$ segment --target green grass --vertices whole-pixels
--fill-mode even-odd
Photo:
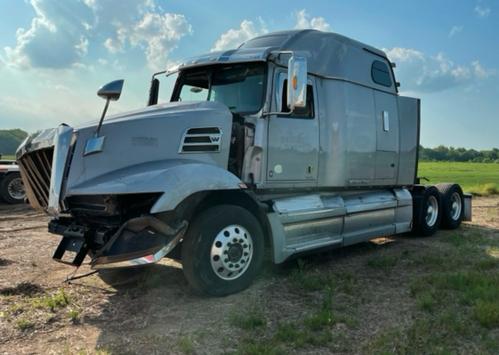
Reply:
[[[254,306],[240,312],[234,312],[229,315],[229,321],[231,324],[244,330],[252,330],[266,326],[266,320],[261,309]]]
[[[38,297],[31,300],[32,305],[36,308],[46,308],[53,312],[58,308],[62,308],[68,305],[70,301],[68,296],[63,289],[61,289],[54,294],[48,296]]]
[[[499,346],[499,340],[495,334],[499,328],[499,259],[496,253],[499,244],[499,240],[473,230],[450,232],[433,241],[437,245],[430,249],[424,249],[424,253],[415,253],[408,255],[408,265],[418,271],[410,279],[409,290],[417,309],[413,316],[414,322],[404,327],[395,327],[387,329],[369,341],[364,350],[374,353],[460,353],[469,353],[471,348],[476,353],[496,353]]]
[[[35,324],[31,321],[30,320],[21,318],[16,321],[16,325],[18,329],[22,331],[32,328],[34,325]]]
[[[374,269],[379,269],[385,272],[391,271],[390,270],[394,267],[395,267],[398,262],[399,258],[397,256],[389,255],[380,255],[382,254],[371,257],[367,261],[367,266],[368,266]]]
[[[499,194],[499,164],[493,163],[479,163],[457,162],[428,162],[420,161],[418,169],[418,176],[428,178],[431,184],[446,182],[454,182],[460,184],[464,191],[479,195],[488,195]]]
[[[67,314],[70,320],[75,323],[79,321],[80,315],[79,311],[75,309],[70,309]]]
[[[182,336],[178,341],[178,346],[180,350],[183,354],[196,354],[195,349],[193,341],[190,337],[186,336]]]

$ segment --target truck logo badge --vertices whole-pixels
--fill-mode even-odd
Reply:
[[[220,136],[210,136],[210,140],[212,143],[216,143],[220,141]]]

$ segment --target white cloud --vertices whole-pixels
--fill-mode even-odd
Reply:
[[[128,46],[144,48],[148,65],[154,69],[164,68],[167,64],[168,56],[183,36],[192,32],[192,28],[185,17],[180,14],[166,13],[155,4],[154,0],[122,0],[118,3],[113,0],[31,0],[31,4],[36,13],[28,30],[19,28],[16,35],[17,41],[15,48],[5,48],[6,60],[9,64],[24,68],[31,67],[56,69],[87,66],[82,62],[94,42],[100,43],[112,54],[124,53]]]
[[[429,56],[415,49],[396,47],[385,51],[390,59],[397,63],[397,79],[401,81],[403,90],[423,92],[436,92],[459,86],[470,85],[498,74],[495,70],[487,69],[483,68],[478,60],[473,61],[470,65],[460,65],[456,64],[448,58],[441,52],[435,56]]]
[[[168,62],[168,56],[177,46],[181,38],[192,33],[192,28],[184,15],[172,13],[161,13],[153,0],[120,0],[120,6],[116,9],[116,3],[111,0],[95,1],[97,0],[86,0],[95,11],[97,21],[96,28],[107,36],[103,44],[111,54],[116,54],[125,51],[127,45],[144,48],[148,64],[152,69],[157,70],[165,68]]]
[[[491,11],[491,10],[489,7],[480,5],[476,5],[474,9],[474,12],[480,17],[487,17],[490,15]]]
[[[239,28],[234,29],[230,29],[219,37],[213,46],[211,51],[217,51],[237,48],[240,44],[250,39],[268,32],[265,25],[264,21],[262,19],[258,19],[258,24],[256,24],[252,21],[244,19],[240,24]]]
[[[156,70],[166,68],[168,56],[173,49],[175,49],[180,39],[187,34],[192,33],[192,28],[183,15],[167,13],[162,15],[160,14],[146,13],[140,21],[135,26],[130,36],[130,41],[132,45],[144,46],[146,49],[146,56],[150,67]]]
[[[314,17],[310,18],[310,15],[303,9],[295,13],[296,24],[295,27],[297,29],[314,29],[322,31],[330,31],[330,24],[322,17]]]
[[[455,26],[457,25],[453,26],[449,32],[448,36],[451,38],[458,34],[458,33],[462,32],[463,28],[463,26]]]
[[[18,28],[16,35],[17,42],[15,48],[5,47],[7,62],[12,65],[25,68],[30,66],[44,68],[67,68],[79,61],[85,56],[88,48],[87,30],[84,24],[90,22],[92,15],[90,9],[84,4],[76,0],[59,1],[53,0],[30,0],[35,13],[29,29]]]

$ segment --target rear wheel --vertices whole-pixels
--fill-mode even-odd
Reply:
[[[453,229],[458,228],[462,221],[464,212],[464,200],[463,193],[461,187],[457,184],[438,184],[436,186],[441,195],[442,215],[442,227],[449,229]]]
[[[428,236],[432,235],[437,231],[440,224],[441,217],[440,198],[440,194],[436,187],[432,186],[428,186],[423,190],[415,201],[414,210],[413,227],[413,231],[424,236]]]
[[[23,203],[26,196],[25,191],[24,185],[21,178],[20,174],[16,173],[10,173],[1,180],[0,186],[0,195],[5,202],[12,204]]]
[[[262,229],[257,219],[248,211],[242,207],[229,205],[219,205],[208,209],[197,216],[186,233],[182,246],[182,262],[184,273],[191,286],[198,292],[214,296],[222,296],[241,291],[249,286],[260,269],[263,259],[264,244]]]

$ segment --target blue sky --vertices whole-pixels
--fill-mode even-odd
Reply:
[[[104,102],[95,95],[97,87],[118,77],[126,80],[122,98],[111,106],[111,113],[145,106],[151,72],[176,64],[184,58],[216,49],[233,48],[246,39],[266,32],[295,28],[314,28],[337,32],[385,50],[392,61],[397,63],[396,75],[401,83],[401,93],[422,98],[422,144],[426,146],[447,145],[484,149],[499,146],[499,1],[484,0],[454,1],[326,1],[233,1],[93,0],[0,0],[0,128],[22,128],[30,131],[55,126],[62,122],[75,125],[98,117]]]

